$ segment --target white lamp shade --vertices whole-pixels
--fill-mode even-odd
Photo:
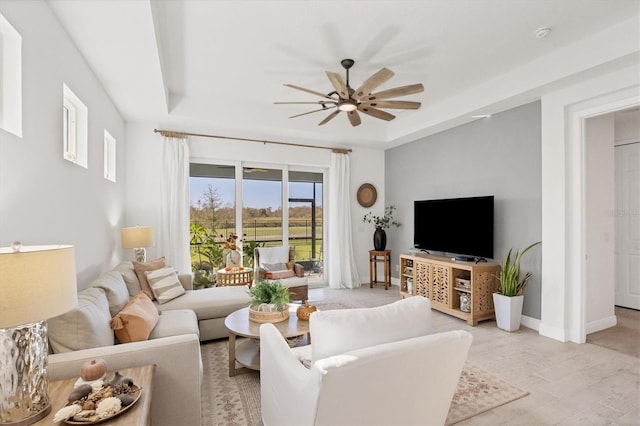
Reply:
[[[50,246],[22,246],[17,253],[10,247],[0,247],[0,328],[5,328],[32,323],[57,316],[74,308],[77,304],[77,291],[74,252],[73,246],[65,245],[54,245]]]
[[[132,227],[122,228],[121,232],[122,240],[122,247],[128,249],[151,247],[155,244],[153,228],[149,226],[143,227]]]

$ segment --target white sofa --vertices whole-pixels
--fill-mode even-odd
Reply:
[[[376,308],[313,312],[310,318],[310,332],[313,344],[308,347],[290,349],[272,323],[260,327],[261,387],[262,416],[264,425],[444,425],[455,389],[473,337],[465,331],[430,334],[430,301],[421,297],[414,297]],[[310,362],[309,369],[302,364],[306,360]]]
[[[186,290],[185,294],[162,305],[155,303],[161,313],[158,322],[151,332],[148,340],[134,343],[116,344],[114,334],[109,325],[111,318],[121,310],[131,298],[140,292],[140,286],[131,262],[123,262],[112,270],[100,276],[85,289],[78,293],[78,305],[74,310],[48,321],[50,347],[53,353],[48,357],[50,380],[73,377],[78,375],[82,364],[86,361],[97,357],[105,359],[109,371],[130,367],[151,364],[156,364],[152,401],[152,416],[154,425],[201,425],[201,393],[202,365],[199,341],[229,336],[224,325],[224,318],[235,310],[248,306],[250,300],[245,287],[227,287],[191,290],[191,275],[180,276],[180,280]]]

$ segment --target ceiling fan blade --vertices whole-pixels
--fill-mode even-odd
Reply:
[[[411,85],[403,86],[395,88],[390,89],[376,93],[371,94],[371,95],[366,97],[364,101],[371,100],[375,100],[392,98],[397,97],[406,96],[412,94],[424,92],[424,88],[422,84],[413,84]]]
[[[320,122],[318,125],[324,125],[336,116],[342,111],[339,110],[337,110],[333,112]]]
[[[377,72],[367,79],[354,93],[352,97],[358,100],[368,95],[376,88],[390,79],[394,75],[393,71],[386,68],[383,68]]]
[[[361,119],[357,111],[354,110],[347,113],[349,120],[352,126],[357,126],[361,124]]]
[[[334,72],[326,71],[326,73],[333,86],[341,99],[349,99],[349,92],[347,87],[344,81],[339,74]]]
[[[334,108],[336,107],[329,107],[327,108],[323,108],[316,110],[311,111],[288,117],[290,118],[294,118],[317,112],[323,111],[327,111],[329,109]]]
[[[368,107],[384,108],[391,109],[417,109],[421,106],[421,102],[403,101],[398,101],[374,100],[372,101],[364,101],[361,105]]]
[[[388,121],[394,120],[395,116],[382,110],[371,107],[364,105],[360,105],[357,110],[364,113],[376,118]]]
[[[303,102],[291,101],[293,102],[288,102],[284,101],[286,102],[274,102],[274,104],[308,104],[323,105],[328,103],[330,104],[333,102],[329,101],[318,101],[312,102],[314,101]]]
[[[294,89],[303,91],[312,94],[329,99],[334,100],[335,102],[335,98],[333,98],[327,95],[320,92],[315,91],[298,86],[290,84],[285,84],[283,85]]]

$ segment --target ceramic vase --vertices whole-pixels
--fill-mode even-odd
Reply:
[[[373,237],[374,249],[377,251],[381,251],[385,250],[386,246],[386,232],[381,228],[376,228]]]
[[[235,250],[231,250],[227,255],[226,260],[226,267],[234,268],[238,268],[242,266],[242,256],[240,252]]]
[[[524,295],[510,297],[504,296],[498,293],[493,293],[493,297],[495,313],[497,325],[499,328],[510,332],[519,330],[522,312]]]

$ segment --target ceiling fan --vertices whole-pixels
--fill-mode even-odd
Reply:
[[[322,108],[289,117],[293,118],[321,111],[336,109],[317,125],[324,125],[341,112],[345,111],[352,126],[357,126],[361,124],[361,120],[358,111],[379,119],[388,121],[393,120],[395,116],[381,109],[417,109],[421,106],[421,102],[388,100],[386,99],[424,92],[423,84],[415,84],[388,89],[377,93],[370,93],[375,89],[390,79],[394,74],[390,69],[383,68],[371,76],[355,90],[349,85],[349,71],[355,62],[351,59],[342,59],[341,64],[346,71],[346,83],[338,73],[325,71],[335,90],[327,94],[290,84],[283,85],[327,99],[313,102],[275,102],[275,104],[318,104]]]

